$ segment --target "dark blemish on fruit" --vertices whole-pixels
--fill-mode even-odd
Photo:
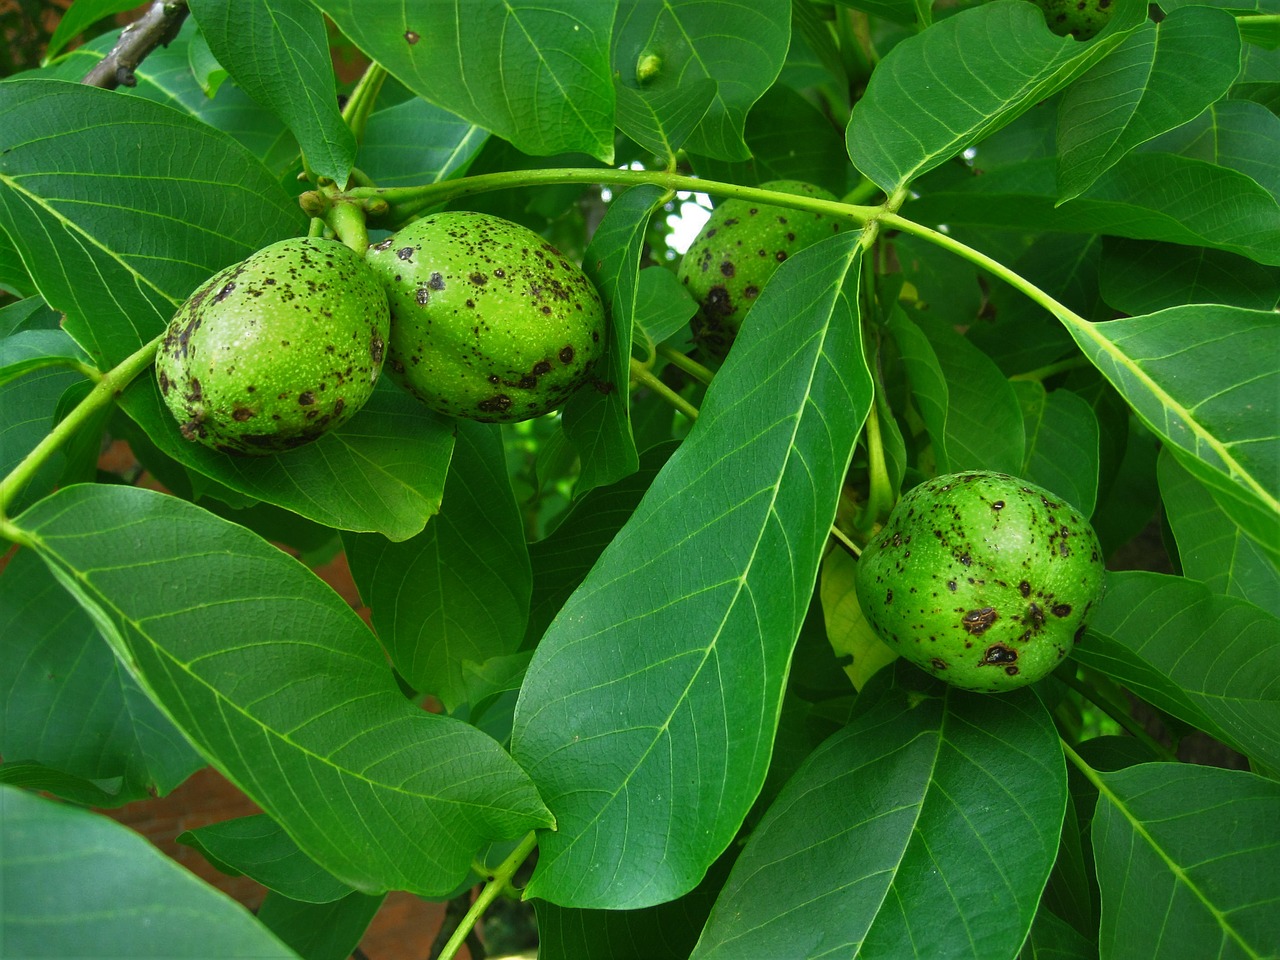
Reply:
[[[735,311],[730,297],[725,287],[721,285],[711,287],[703,301],[702,306],[705,313],[712,317],[729,315]]]
[[[1060,618],[1064,618],[1070,615],[1072,611],[1072,606],[1068,604],[1056,604],[1051,608],[1051,612],[1056,616]]]
[[[339,398],[334,405],[332,416],[335,418],[339,417],[342,413],[345,407],[345,402],[343,398]]]
[[[487,378],[490,384],[495,385],[499,384],[501,382],[501,378],[495,374],[492,374]]]
[[[405,32],[404,38],[409,45],[414,45],[418,43],[420,39],[420,35],[414,31],[410,30]]]
[[[375,335],[370,342],[370,354],[371,358],[375,364],[380,364],[384,356],[384,343],[381,337]]]
[[[487,413],[501,413],[506,411],[512,406],[512,400],[506,394],[498,394],[493,397],[481,401],[478,405],[478,409]]]
[[[1043,611],[1036,602],[1029,603],[1027,615],[1021,620],[1024,624],[1029,622],[1036,627],[1041,626],[1045,620],[1045,616]]]
[[[1023,598],[1030,597],[1031,589],[1029,582],[1023,579],[1018,585],[1019,592]]]
[[[933,669],[940,671],[948,669],[948,665],[946,661],[941,658],[932,658],[930,662]]]
[[[536,376],[541,376],[549,373],[552,369],[552,363],[546,360],[542,360],[535,364],[532,369],[532,374]]]
[[[757,297],[759,293],[759,288],[754,285],[749,285],[743,289],[743,296],[748,299],[753,299]]]
[[[971,556],[967,553],[958,556],[958,561],[963,565],[967,567],[972,565],[972,560]]]
[[[568,364],[572,362],[575,356],[575,352],[572,346],[567,345],[559,351],[558,357],[563,364]]]
[[[388,249],[393,245],[394,237],[389,237],[371,246],[374,251],[382,252]],[[272,280],[268,280],[268,282],[275,282]]]
[[[550,315],[553,309],[549,306],[542,306],[540,309],[544,315]]]
[[[425,286],[419,286],[416,290],[415,299],[417,303],[422,306],[426,306],[429,302],[430,298],[430,290]]]
[[[980,665],[992,665],[1011,664],[1016,662],[1018,658],[1018,652],[1003,644],[994,644],[985,651]]]
[[[315,394],[311,391],[304,391],[303,393],[299,394],[297,402],[301,405],[305,406],[315,404]]]
[[[887,606],[891,605],[893,598],[893,590],[887,590],[884,605]]]
[[[1086,628],[1086,624],[1081,624],[1073,636],[1073,641],[1079,642],[1085,632]]]
[[[406,246],[397,250],[397,257],[402,260],[411,260],[414,251],[412,246]]]
[[[787,259],[788,255],[785,251],[779,250],[774,253],[774,258],[779,264]]]
[[[1063,540],[1059,545],[1058,553],[1064,558],[1070,556],[1070,550],[1065,540]]]
[[[232,416],[235,421],[242,422],[247,420],[254,416],[254,411],[245,407],[238,407],[233,410]]]
[[[402,361],[392,359],[391,366],[394,372],[398,374],[403,374],[405,371],[405,367]]]
[[[993,607],[988,606],[966,612],[962,618],[961,623],[964,630],[972,635],[980,635],[992,626],[998,618],[998,614]]]
[[[493,272],[494,276],[500,279],[505,278],[506,274],[504,269],[500,267],[499,268],[495,268]]]
[[[170,382],[164,371],[159,372],[159,384],[162,394],[167,396],[170,386]]]
[[[488,277],[483,273],[479,271],[476,271],[470,274],[469,279],[474,285],[482,286],[487,283]]]
[[[891,538],[891,542],[893,546],[898,547],[902,546],[903,541],[900,533],[895,532]]]
[[[720,265],[720,272],[724,277],[729,278],[735,277],[736,270],[734,264],[730,261],[725,260]]]
[[[954,580],[947,581],[947,586],[950,591],[955,592],[957,589],[957,582]]]
[[[1015,665],[1010,665],[1005,667],[1005,673],[1010,676],[1014,676],[1018,675],[1019,671],[1019,667]]]
[[[199,401],[203,399],[201,382],[196,378],[192,378],[189,382],[189,392],[187,396],[190,401]]]
[[[428,281],[427,286],[432,290],[439,291],[445,288],[444,278],[440,272],[433,272]]]
[[[213,302],[216,303],[221,302],[235,290],[236,286],[235,282],[232,281],[225,284],[213,298]]]
[[[518,382],[518,386],[523,389],[536,389],[538,381],[536,377],[529,375],[524,375]]]
[[[1005,507],[1005,503],[1003,500],[999,500],[992,503],[992,509],[997,511],[1001,510]]]
[[[474,309],[476,305],[474,300],[470,299],[465,300],[465,305],[469,308]]]

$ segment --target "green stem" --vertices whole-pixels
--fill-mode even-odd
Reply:
[[[863,515],[863,522],[859,525],[862,530],[870,530],[882,513],[887,511],[892,504],[893,496],[884,453],[883,441],[876,401],[874,396],[867,415],[865,440],[868,456],[869,489],[868,498]]]
[[[342,117],[354,135],[357,145],[362,141],[367,122],[373,110],[379,93],[387,76],[387,71],[376,62],[372,61],[352,91],[342,111]]]
[[[462,197],[503,189],[562,184],[602,184],[616,186],[656,185],[671,191],[701,192],[820,213],[859,224],[866,222],[882,211],[881,207],[857,206],[810,196],[790,194],[681,175],[665,171],[641,171],[600,168],[550,168],[534,170],[505,171],[422,185],[382,188],[356,187],[345,192],[344,196],[363,201],[378,199],[385,201],[390,207],[389,218],[397,223],[430,208]]]
[[[709,369],[686,355],[666,345],[657,345],[656,352],[670,363],[705,385],[709,385],[714,377],[714,373]]]
[[[861,557],[862,550],[846,535],[839,528],[833,524],[830,529],[829,535],[835,539],[848,551],[855,557]]]
[[[863,176],[858,184],[841,199],[842,203],[854,205],[865,204],[881,193],[880,188],[873,182]]]
[[[365,211],[358,202],[346,201],[338,201],[331,207],[326,217],[327,223],[333,230],[339,240],[362,257],[365,256],[368,246],[368,236]]]
[[[99,411],[115,400],[128,384],[151,364],[164,334],[161,334],[125,359],[113,369],[102,374],[85,398],[68,413],[0,482],[0,533],[12,540],[21,540],[21,530],[8,520],[8,511],[13,502],[52,454]]]
[[[530,832],[500,865],[490,873],[488,881],[441,952],[439,960],[452,960],[465,942],[470,931],[478,922],[483,913],[507,886],[518,869],[536,847],[536,833]]]
[[[1137,721],[1105,700],[1094,690],[1069,673],[1065,672],[1055,675],[1062,683],[1099,708],[1113,720],[1138,740],[1142,742],[1158,756],[1166,760],[1177,762],[1178,758],[1172,750],[1153,738]]]
[[[699,413],[698,409],[676,393],[636,359],[632,358],[630,365],[630,379],[636,383],[647,387],[652,390],[664,400],[691,420],[697,420]]]

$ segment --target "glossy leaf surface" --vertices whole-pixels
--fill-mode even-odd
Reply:
[[[516,712],[512,753],[531,774],[557,818],[558,831],[541,837],[539,863],[528,892],[566,906],[637,907],[671,898],[692,889],[730,840],[764,780],[790,650],[805,614],[843,473],[871,398],[870,379],[861,360],[856,324],[857,235],[841,233],[788,259],[773,277],[706,398],[698,423],[544,636],[531,663]]]

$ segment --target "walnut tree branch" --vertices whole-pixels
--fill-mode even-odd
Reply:
[[[168,45],[177,35],[189,11],[186,0],[156,0],[140,18],[125,28],[112,50],[84,76],[82,83],[107,89],[114,89],[122,85],[131,87],[136,84],[135,70],[156,47]]]

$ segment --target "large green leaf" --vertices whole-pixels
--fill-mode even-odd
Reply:
[[[399,672],[414,689],[437,695],[451,713],[468,698],[462,670],[464,659],[478,663],[516,651],[523,639],[528,616],[531,575],[522,517],[507,475],[501,432],[498,426],[460,420],[440,512],[417,537],[396,544],[375,533],[345,537],[349,562],[362,597],[371,610],[374,627]]]
[[[1260,104],[1247,101],[1227,99],[1217,102],[1193,120],[1159,137],[1142,147],[1143,151],[1167,152],[1220,165],[1245,174],[1275,197],[1280,197],[1280,117]]]
[[[339,900],[320,904],[293,900],[273,891],[268,893],[257,911],[257,918],[261,923],[306,960],[348,960],[356,950],[373,918],[384,902],[385,894],[373,895],[353,892]]]
[[[1184,576],[1204,582],[1213,592],[1235,596],[1248,601],[1280,618],[1280,570],[1218,505],[1207,490],[1165,450],[1160,453],[1157,470],[1164,511],[1175,538]]]
[[[1089,404],[1077,395],[1064,389],[1047,392],[1039,381],[1016,381],[1013,386],[1022,406],[1026,435],[1026,458],[1019,475],[1062,496],[1086,517],[1092,516],[1097,499],[1099,468],[1099,428],[1097,418]]]
[[[1059,160],[1058,181],[1061,199],[1068,200],[1081,193],[1130,149],[1196,117],[1226,93],[1239,71],[1240,36],[1232,15],[1205,7],[1190,7],[1175,11],[1158,24],[1147,21],[1123,39],[1122,43],[1067,90],[1059,106],[1058,127]]]
[[[1103,296],[1112,308],[1130,315],[1142,314],[1190,303],[1215,303],[1260,310],[1273,310],[1280,301],[1280,267],[1263,265],[1239,255],[1207,248],[1110,237],[1105,239],[1099,280]],[[1045,290],[1054,288],[1040,284]]]
[[[905,207],[912,219],[927,223],[963,224],[1003,228],[1104,234],[1214,248],[1236,253],[1264,264],[1280,265],[1280,205],[1275,197],[1251,177],[1227,167],[1176,154],[1139,152],[1128,154],[1078,197],[1058,207],[1053,157],[1048,157],[1011,165],[966,180],[953,188],[929,193]]]
[[[749,109],[775,81],[784,62],[790,36],[790,12],[787,0],[725,0],[713,4],[700,0],[629,0],[621,5],[614,41],[614,66],[620,85],[633,88],[620,98],[618,122],[622,131],[648,147],[668,145],[725,160],[745,160],[751,155],[742,134]],[[643,84],[635,82],[638,60],[646,55],[658,58],[658,72]]]
[[[274,456],[250,457],[224,454],[183,438],[162,400],[154,377],[148,376],[134,383],[121,397],[121,406],[163,452],[195,473],[215,480],[215,497],[220,486],[284,508],[323,525],[345,530],[379,533],[396,542],[417,535],[440,506],[447,469],[454,442],[453,425],[383,378],[364,407],[347,423],[314,442]]]
[[[1019,0],[994,0],[961,12],[896,45],[875,68],[864,94],[852,111],[846,133],[849,156],[860,171],[888,193],[941,164],[1011,121],[1067,84],[1105,54],[1122,36],[1116,31],[1136,24],[1134,3],[1120,4],[1108,34],[1088,44],[1049,33],[1040,10]]]
[[[674,898],[693,888],[732,838],[765,779],[791,649],[807,610],[845,469],[872,396],[857,332],[857,284],[861,260],[858,234],[836,235],[788,259],[770,281],[706,397],[700,419],[540,642],[521,691],[512,738],[512,752],[534,778],[557,819],[558,830],[540,837],[540,858],[527,892],[568,907],[638,907]]]
[[[1280,621],[1245,601],[1212,593],[1203,583],[1179,577],[1136,571],[1109,573],[1103,600],[1090,618],[1088,633],[1072,654],[1077,660],[1114,678],[1151,704],[1207,732],[1272,769],[1280,769],[1280,695],[1275,678],[1280,675]]]
[[[16,518],[21,538],[33,547],[92,617],[143,687],[206,757],[288,831],[300,848],[338,878],[364,891],[400,889],[441,897],[463,880],[481,843],[519,835],[551,821],[529,780],[492,739],[464,723],[425,713],[402,696],[372,635],[348,605],[301,564],[248,531],[179,499],[139,488],[81,485],[62,489]]]
[[[96,806],[117,805],[151,795],[166,795],[204,763],[179,731],[159,712],[104,643],[89,616],[73,603],[32,551],[21,550],[0,576],[0,753],[5,759],[4,771],[16,762],[32,762],[74,777],[99,781],[118,778],[119,787],[96,801]]]
[[[53,366],[73,366],[86,360],[86,356],[65,331],[58,329],[35,329],[21,331],[0,340],[0,386],[32,370]]]
[[[296,955],[259,924],[245,908],[209,886],[132,831],[103,816],[65,804],[51,802],[17,788],[0,783],[0,939],[7,957],[34,959],[112,960],[124,956],[146,960],[204,960],[212,956],[245,960],[296,959]]]
[[[666,192],[655,186],[644,185],[627,191],[617,198],[596,230],[584,256],[583,270],[605,297],[609,322],[608,344],[596,385],[581,389],[569,399],[562,412],[564,431],[581,458],[578,493],[613,483],[638,469],[638,456],[629,420],[631,339],[638,295],[640,266],[650,215],[665,200]]]
[[[895,675],[909,686],[892,684],[893,671],[882,671],[860,695],[850,724],[817,749],[785,787],[747,843],[705,927],[693,960],[748,957],[973,958],[1013,957],[1026,936],[1056,855],[1067,795],[1066,772],[1053,722],[1039,699],[1030,690],[994,697],[963,693],[938,683],[924,691],[909,688],[922,680],[914,667],[900,667]]]
[[[1200,960],[1206,957],[1235,958],[1275,957],[1280,940],[1280,805],[1280,784],[1248,773],[1185,764],[1153,763],[1095,775],[1100,795],[1091,831],[1102,903],[1099,945],[1101,956],[1109,960]]]
[[[322,15],[308,0],[191,0],[190,8],[213,55],[243,89],[275,115],[293,133],[311,170],[345,187],[355,157],[356,143],[338,108],[336,83]]]
[[[917,315],[924,327],[912,321],[901,309],[891,312],[889,328],[899,346],[916,401],[929,434],[940,474],[968,469],[990,469],[1017,475],[1023,466],[1025,442],[1022,411],[1009,382],[991,360],[946,325],[927,322],[923,315]]]
[[[362,170],[381,187],[417,185],[439,181],[465,170],[487,139],[485,131],[452,113],[422,99],[414,98],[375,112],[369,117],[359,154],[359,164]]]
[[[506,139],[526,153],[542,156],[578,150],[607,162],[612,160],[614,99],[608,53],[617,0],[559,0],[553,5],[536,0],[451,0],[415,5],[396,0],[320,0],[316,4],[333,19],[343,33],[414,93]]]
[[[80,374],[57,367],[46,367],[29,372],[24,376],[0,386],[0,477],[6,477],[49,432],[55,424],[55,413],[61,397],[78,383],[84,382]],[[22,491],[7,489],[6,494],[14,498],[10,503],[10,510],[20,509],[51,490],[57,483],[67,460],[63,450],[55,450],[41,465]]]
[[[1280,353],[1280,322],[1274,313],[1213,305],[1190,305],[1093,325],[1068,318],[1067,327],[1085,354],[1127,400],[1137,415],[1162,439],[1178,461],[1208,488],[1224,511],[1275,558],[1280,558],[1280,525],[1274,521],[1280,510],[1280,408],[1280,371],[1273,362]]]
[[[333,877],[302,852],[284,830],[267,815],[259,814],[223,821],[183,832],[176,840],[197,850],[211,863],[228,876],[246,875],[269,889],[295,900],[314,903],[329,903],[343,898],[354,892],[350,887]]]
[[[302,213],[263,166],[231,138],[186,115],[141,98],[60,81],[18,80],[0,85],[0,226],[10,235],[47,303],[67,315],[65,327],[100,364],[113,365],[164,330],[177,304],[214,271],[302,228]]]

